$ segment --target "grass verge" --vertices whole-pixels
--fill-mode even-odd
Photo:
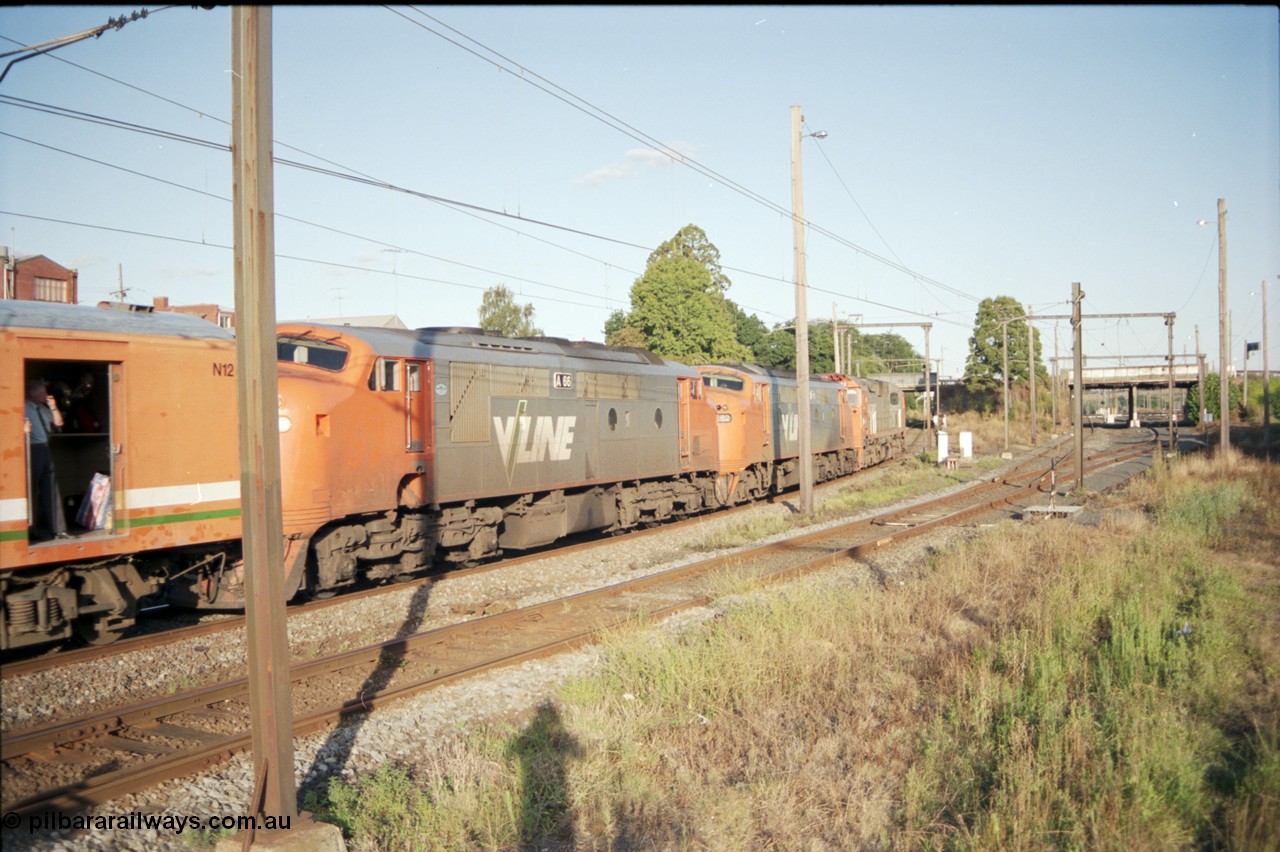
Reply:
[[[735,606],[697,629],[665,642],[638,628],[608,638],[606,665],[596,677],[572,681],[526,725],[491,727],[451,745],[431,744],[424,759],[351,783],[333,782],[326,801],[312,803],[362,845],[382,849],[573,847],[690,849],[897,848],[1276,848],[1280,843],[1280,576],[1280,477],[1273,468],[1239,459],[1231,480],[1203,461],[1189,459],[1145,478],[1109,504],[1103,524],[1007,525],[932,558],[927,578],[877,583],[866,570],[851,569],[760,593],[736,587]]]

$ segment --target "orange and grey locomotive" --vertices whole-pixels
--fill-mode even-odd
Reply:
[[[642,351],[545,338],[508,339],[473,329],[396,330],[283,323],[278,330],[282,475],[288,588],[327,592],[358,580],[406,574],[434,562],[465,562],[544,545],[577,532],[623,530],[716,506],[717,437],[715,419],[695,370]]]

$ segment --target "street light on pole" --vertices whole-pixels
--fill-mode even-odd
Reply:
[[[811,515],[814,508],[809,376],[809,342],[808,337],[806,264],[802,180],[801,141],[805,135],[820,139],[827,136],[826,130],[802,135],[803,118],[800,106],[794,105],[790,107],[791,127],[791,163],[795,281],[797,368],[797,406],[799,438],[799,510],[801,515]]]

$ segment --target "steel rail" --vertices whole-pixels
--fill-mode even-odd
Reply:
[[[375,671],[389,659],[403,661],[426,652],[431,660],[447,660],[446,649],[461,660],[414,682],[345,700],[339,705],[296,720],[295,735],[315,731],[343,718],[488,670],[562,651],[594,641],[601,631],[635,619],[636,611],[613,604],[627,594],[689,582],[732,562],[738,564],[780,553],[794,555],[797,549],[828,539],[844,537],[900,510],[702,561],[565,598],[396,639],[293,667],[290,674],[295,683],[372,663]],[[144,734],[149,723],[227,701],[244,701],[248,679],[242,678],[68,722],[17,732],[3,738],[0,751],[5,760],[87,739],[99,739],[132,728]],[[65,785],[4,806],[5,810],[20,813],[52,808],[73,808],[99,803],[220,762],[252,745],[248,733],[238,733],[201,744],[196,748]],[[853,545],[769,570],[763,579],[776,580],[823,568],[906,540],[942,526],[957,524],[1012,502],[1017,495],[1037,486],[1048,470],[1034,470],[1015,477],[1026,482],[1014,483],[1012,474],[961,492],[971,497],[995,488],[1011,490],[960,510]],[[705,594],[686,594],[683,601],[642,610],[654,618],[710,602]],[[1096,456],[1090,469],[1096,469],[1150,452],[1147,447],[1125,448]],[[487,648],[511,642],[522,630],[534,632],[534,639],[511,651],[492,655]],[[956,502],[957,494],[918,504],[914,509]],[[487,633],[492,645],[484,646],[475,639]],[[596,618],[587,617],[594,606]]]

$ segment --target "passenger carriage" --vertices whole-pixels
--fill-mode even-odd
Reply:
[[[240,523],[233,338],[230,333],[203,320],[179,314],[5,300],[0,302],[0,509],[0,647],[7,649],[71,636],[74,631],[91,641],[109,641],[135,621],[141,597],[164,589],[170,598],[207,606],[218,588],[231,590],[238,575]],[[49,438],[68,536],[36,540],[26,440],[23,427],[25,388],[28,379],[43,379],[57,396],[63,387],[80,390],[64,414],[64,428]],[[209,576],[226,580],[209,584]]]

